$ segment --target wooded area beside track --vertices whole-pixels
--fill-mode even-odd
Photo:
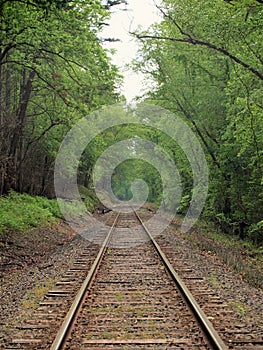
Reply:
[[[217,223],[226,234],[233,234],[252,241],[259,246],[263,243],[263,189],[262,167],[263,163],[263,111],[262,92],[263,68],[263,2],[258,0],[225,1],[221,0],[191,1],[163,0],[158,10],[163,19],[144,32],[138,30],[132,34],[142,46],[137,59],[133,64],[135,70],[142,72],[152,80],[154,88],[138,100],[160,106],[177,115],[188,124],[202,145],[208,162],[210,174],[208,196],[202,215]],[[6,195],[11,191],[54,198],[53,174],[56,155],[63,139],[72,126],[82,118],[101,107],[124,101],[124,97],[117,93],[121,78],[117,68],[111,63],[109,52],[103,47],[103,41],[116,38],[101,38],[100,30],[106,26],[112,9],[119,10],[118,5],[123,1],[37,0],[13,1],[1,0],[0,8],[0,195]],[[148,139],[162,147],[173,159],[179,172],[183,189],[179,212],[185,215],[193,194],[193,183],[191,166],[179,146],[166,135],[150,128],[125,126],[112,128],[97,136],[83,153],[78,170],[79,185],[88,188],[87,196],[94,203],[93,195],[92,172],[100,154],[111,145],[121,140],[137,136]],[[149,202],[159,205],[162,199],[162,185],[160,177],[154,168],[138,160],[129,160],[117,167],[112,180],[113,189],[118,198],[128,200],[131,195],[130,186],[137,177],[147,182],[149,187]]]

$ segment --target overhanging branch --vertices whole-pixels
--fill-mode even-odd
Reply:
[[[251,72],[255,75],[261,80],[263,80],[263,73],[262,73],[247,63],[235,56],[225,49],[217,46],[211,43],[196,39],[188,35],[182,38],[177,38],[165,36],[145,35],[141,35],[134,33],[130,33],[137,37],[137,39],[149,39],[162,40],[189,44],[194,45],[203,46],[220,53],[229,58],[233,61],[239,65],[240,65]]]

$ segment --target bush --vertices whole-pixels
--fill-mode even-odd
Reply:
[[[177,211],[178,214],[186,214],[187,211],[189,207],[191,199],[191,196],[190,195],[186,195],[182,197],[181,200],[180,204]]]
[[[255,244],[257,245],[261,245],[263,242],[263,220],[255,224],[251,225],[248,231],[248,236],[251,241]]]
[[[49,221],[53,221],[57,218],[63,218],[56,199],[50,200],[44,197],[36,196],[31,196],[27,194],[19,194],[13,191],[11,191],[7,197],[0,197],[0,232],[11,231],[20,231],[31,228],[41,226]],[[65,212],[72,218],[83,214],[83,203],[76,200],[68,201],[62,201]],[[84,200],[87,210],[92,210],[94,206],[94,200],[89,196],[84,195]]]
[[[0,232],[9,231],[21,231],[28,228],[36,227],[48,221],[52,221],[56,218],[61,216],[56,200],[49,200],[43,197],[33,197],[26,194],[19,194],[14,192],[10,192],[9,196],[0,198]]]

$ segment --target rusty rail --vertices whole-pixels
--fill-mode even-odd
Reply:
[[[104,254],[107,248],[107,245],[109,241],[119,216],[119,212],[115,219],[113,224],[110,229],[94,262],[78,293],[77,294],[66,316],[60,328],[54,341],[51,346],[50,350],[57,350],[62,349],[63,345],[66,341],[72,325],[77,314],[80,309],[86,292],[90,285],[93,278],[95,274],[98,269]]]
[[[203,312],[191,293],[174,269],[156,241],[147,228],[136,211],[135,214],[141,224],[149,237],[157,252],[166,268],[168,272],[179,289],[185,300],[196,317],[201,327],[209,341],[215,350],[225,350],[227,349],[224,343],[216,331],[211,323]]]

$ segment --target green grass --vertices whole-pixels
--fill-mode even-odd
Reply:
[[[0,197],[0,232],[16,231],[20,231],[41,226],[56,220],[58,218],[63,218],[56,199],[50,200],[44,197],[36,196],[31,196],[27,194],[21,194],[11,191],[7,197]],[[65,201],[63,204],[66,211],[73,217],[81,214],[82,203],[78,201]],[[95,203],[89,197],[85,197],[85,203],[88,210],[90,210]]]
[[[18,194],[14,192],[10,192],[9,197],[0,197],[0,232],[11,231],[21,231],[28,228],[32,227],[36,227],[48,221],[53,220],[60,215],[61,215],[55,201],[50,201],[47,199],[40,197],[32,197],[26,194]]]

